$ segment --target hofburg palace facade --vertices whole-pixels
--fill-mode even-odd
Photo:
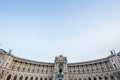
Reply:
[[[11,51],[7,52],[5,50],[1,49],[0,50],[0,80],[120,80],[120,52],[116,53],[113,52],[115,51],[111,51],[111,55],[108,56],[104,58],[90,61],[82,62],[68,63],[67,61],[67,57],[65,57],[61,55],[55,57],[54,63],[42,62],[30,60],[18,57],[15,56],[11,54]]]

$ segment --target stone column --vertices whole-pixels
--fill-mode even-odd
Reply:
[[[105,80],[104,76],[103,75],[102,80]]]
[[[56,76],[57,76],[58,65],[57,61],[54,66],[54,71],[53,76],[53,80],[57,80]]]
[[[9,80],[13,80],[14,76],[12,75],[11,74],[11,79]]]
[[[30,78],[32,77],[28,76],[28,80],[30,80]]]
[[[64,65],[65,69],[64,68],[65,79],[63,80],[68,80],[68,74],[67,67],[67,63],[65,61]]]
[[[92,76],[91,79],[92,80],[94,80]]]
[[[97,76],[96,79],[99,80],[99,76]]]

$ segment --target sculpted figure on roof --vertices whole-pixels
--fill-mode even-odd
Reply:
[[[67,59],[67,58],[61,55],[57,56],[59,57],[55,57],[55,60],[60,61],[66,61]]]

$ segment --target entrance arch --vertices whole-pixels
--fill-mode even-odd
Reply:
[[[110,79],[113,80],[115,80],[113,75],[110,75]]]
[[[47,80],[47,77],[44,79]]]
[[[106,76],[103,77],[105,78],[103,79],[108,80],[108,77]]]
[[[11,74],[8,75],[6,80],[10,80],[11,78]]]
[[[27,77],[26,75],[25,80],[28,80],[28,76]]]
[[[33,77],[31,77],[30,80],[33,80]]]
[[[99,80],[102,80],[102,77],[99,76]]]
[[[20,76],[19,80],[22,80],[23,78],[23,76]]]
[[[40,79],[41,80],[43,80],[42,76]]]
[[[93,79],[93,80],[97,80],[95,76]]]
[[[89,80],[91,80],[90,76],[88,79]]]
[[[38,77],[36,77],[35,80],[38,80]]]
[[[17,80],[17,75],[15,75],[13,79],[13,80]]]

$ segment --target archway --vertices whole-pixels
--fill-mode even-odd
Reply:
[[[27,77],[26,75],[25,80],[28,80],[28,76]]]
[[[73,80],[72,77],[69,76],[69,80]]]
[[[49,80],[52,80],[50,77]]]
[[[43,80],[42,76],[40,79],[41,80]]]
[[[97,80],[95,76],[93,79],[93,80]]]
[[[105,78],[103,79],[108,80],[108,77],[106,76],[103,77]]]
[[[110,79],[113,80],[115,80],[113,75],[110,75]]]
[[[76,78],[73,80],[78,80]]]
[[[11,78],[11,74],[8,75],[6,80],[10,80]]]
[[[38,80],[38,77],[36,77],[35,80]]]
[[[20,76],[19,80],[22,80],[23,78],[23,76]]]
[[[30,80],[33,80],[33,77],[31,77]]]
[[[79,80],[82,80],[80,77]]]
[[[87,80],[85,77],[84,80]]]
[[[99,80],[102,80],[102,77],[99,76]]]
[[[89,80],[91,80],[90,76],[88,79]]]
[[[17,79],[17,75],[15,75],[13,79],[14,80],[16,80]]]
[[[44,79],[47,80],[47,77]]]

